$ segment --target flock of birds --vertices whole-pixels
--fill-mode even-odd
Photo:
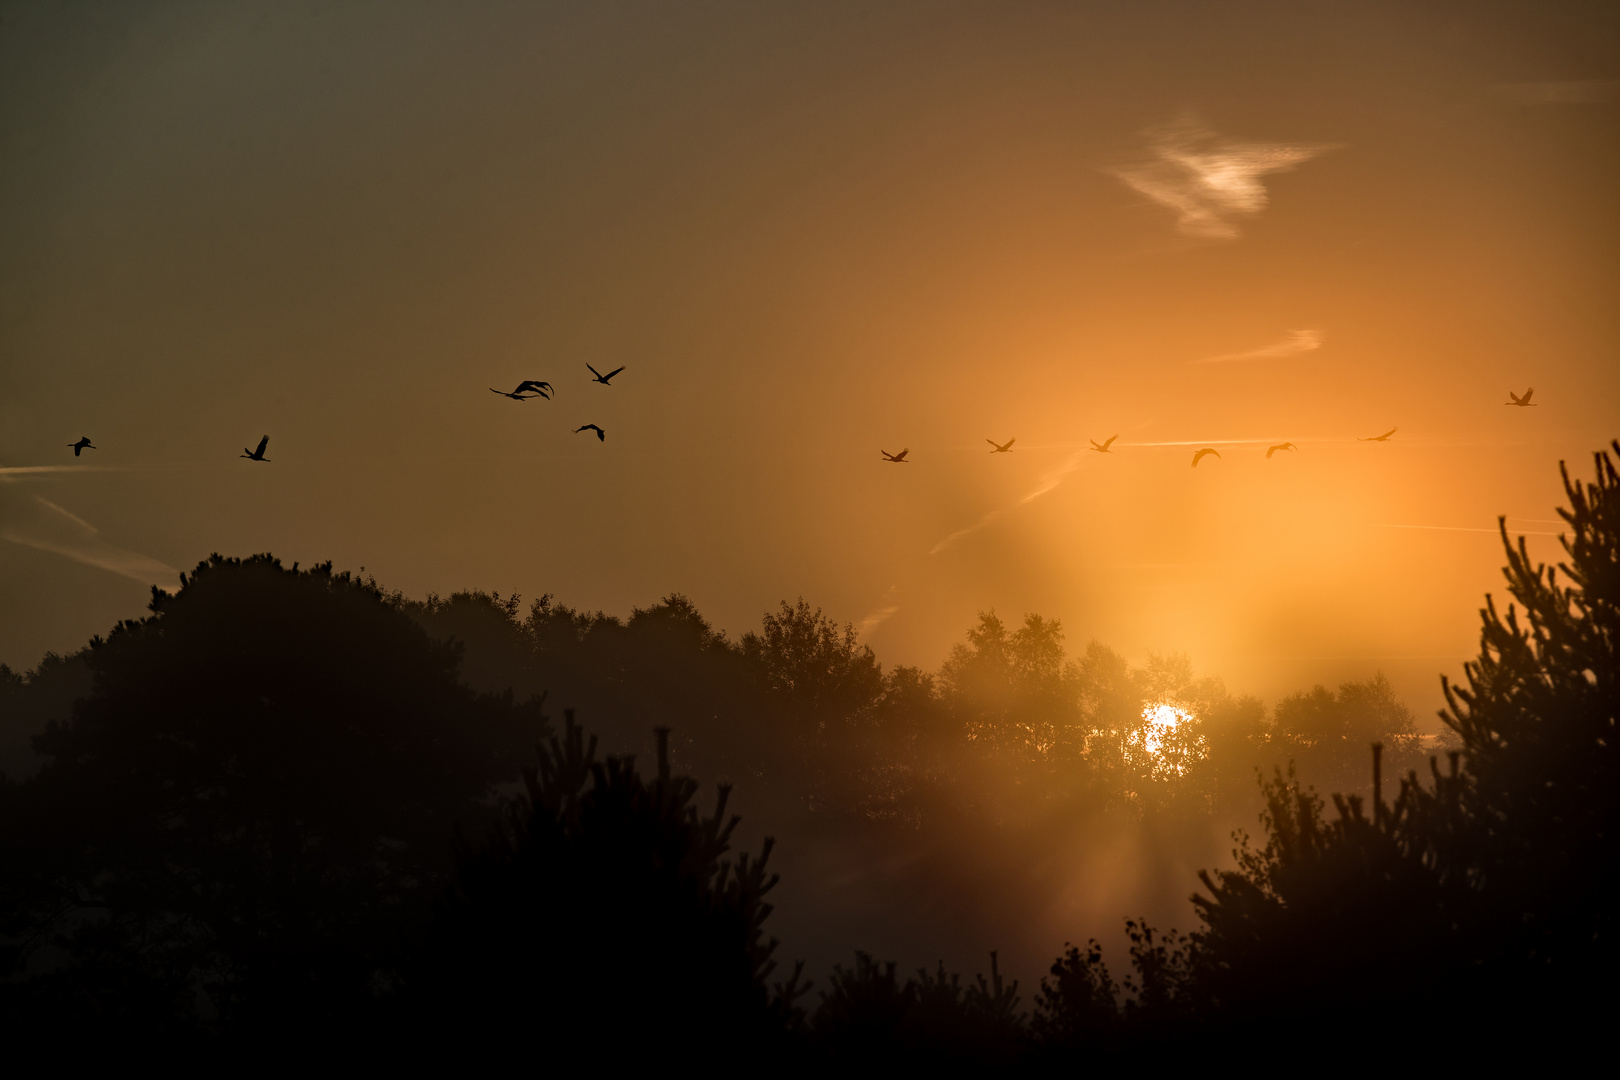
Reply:
[[[1534,388],[1530,386],[1522,397],[1509,390],[1510,401],[1504,405],[1522,407],[1533,407]],[[992,447],[990,454],[1010,453],[1017,438],[1010,438],[1003,444],[987,438],[986,442]],[[1195,468],[1206,456],[1223,457],[1216,449],[1207,447],[1193,451],[1191,467]],[[1116,434],[1101,443],[1091,438],[1089,450],[1102,453],[1111,453],[1111,447],[1117,438]],[[1264,454],[1268,460],[1279,451],[1298,451],[1298,447],[1290,441],[1269,446]],[[908,463],[909,447],[895,454],[880,450],[884,460],[891,463]],[[1363,438],[1358,437],[1358,441],[1387,442],[1399,428],[1392,428],[1380,435]]]
[[[550,401],[556,390],[548,381],[530,379],[521,381],[511,393],[490,387],[491,392],[514,401],[527,401],[539,396]],[[264,435],[254,450],[245,449],[240,457],[253,461],[269,463],[270,459],[265,457],[269,436]],[[1534,388],[1530,386],[1522,396],[1510,390],[1508,406],[1533,407]],[[587,363],[593,382],[608,386],[613,378],[626,369],[622,366],[604,374]],[[1206,447],[1194,451],[1190,467],[1196,468],[1206,456],[1222,457],[1217,449]],[[884,461],[900,464],[908,463],[909,447],[894,454],[880,449]],[[1119,436],[1115,435],[1100,443],[1091,438],[1089,450],[1101,453],[1112,453],[1111,446]],[[992,439],[986,439],[992,448],[990,454],[1011,453],[1016,437],[999,444]],[[1269,446],[1264,456],[1269,460],[1278,451],[1298,451],[1298,447],[1290,441]],[[84,449],[97,449],[86,435],[69,445],[77,458]],[[599,441],[605,441],[605,431],[596,423],[589,423],[575,429],[575,433],[594,432]],[[1399,428],[1392,428],[1383,434],[1356,440],[1387,442]]]
[[[549,400],[556,391],[552,384],[543,380],[523,380],[511,393],[490,388],[492,393],[517,401],[527,401],[537,396]],[[271,463],[265,455],[270,437],[264,434],[255,449],[245,449],[239,457],[257,462]],[[611,380],[626,369],[624,365],[603,375],[590,364],[585,364],[593,377],[591,381],[605,385],[611,385]],[[83,436],[69,446],[78,458],[85,449],[97,450],[88,436]],[[605,441],[605,432],[598,424],[590,423],[575,429],[576,434],[589,431],[595,433],[599,441]]]
[[[491,387],[491,392],[516,401],[527,401],[537,396],[550,400],[555,391],[551,383],[541,380],[524,380],[511,392],[504,392]],[[587,362],[586,366],[593,376],[591,381],[605,386],[610,385],[613,378],[626,369],[623,365],[604,375]],[[590,431],[595,433],[599,441],[605,441],[605,432],[598,424],[588,423],[574,430],[576,434]]]

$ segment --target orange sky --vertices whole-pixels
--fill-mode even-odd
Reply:
[[[1620,14],[1612,4],[1069,4],[298,5],[280,4],[8,7],[0,36],[0,661],[26,667],[142,611],[147,584],[214,552],[336,560],[413,594],[480,586],[620,613],[680,590],[734,635],[781,599],[801,596],[858,625],[883,661],[936,665],[981,609],[1061,617],[1076,650],[1093,636],[1131,655],[1185,650],[1197,668],[1268,699],[1315,682],[1387,672],[1428,727],[1437,681],[1473,649],[1480,598],[1497,577],[1496,514],[1528,533],[1556,531],[1557,460],[1578,462],[1619,431]],[[517,404],[489,394],[530,377],[555,383],[557,398]],[[4,472],[76,463],[66,443],[92,437],[78,472]],[[586,365],[628,368],[609,388],[590,384]],[[1508,390],[1534,385],[1538,408],[1504,408]],[[270,466],[237,459],[268,432]],[[990,456],[984,438],[1018,438],[1012,454]],[[1224,455],[1188,468],[1194,443]],[[1118,432],[1111,456],[1082,448]],[[1266,461],[1268,440],[1300,446]]]

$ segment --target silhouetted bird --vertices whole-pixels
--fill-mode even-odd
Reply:
[[[1379,436],[1364,438],[1358,438],[1358,441],[1387,441],[1399,428],[1392,428],[1387,432]]]
[[[526,401],[536,396],[549,398],[549,395],[542,391],[529,392],[536,384],[532,381],[527,380],[522,383],[512,392],[504,392],[491,387],[491,392],[518,401]]]
[[[604,385],[610,385],[610,380],[625,369],[624,365],[604,375],[599,372],[591,365],[587,364],[588,369],[591,371],[594,377],[593,381],[598,382]]]
[[[1219,452],[1211,448],[1206,448],[1195,451],[1191,465],[1196,469],[1201,459],[1208,455],[1213,455],[1220,459]]]
[[[74,451],[75,457],[79,457],[82,449],[98,449],[92,445],[89,437],[81,437],[75,444],[68,444]]]
[[[886,451],[880,451],[885,459],[890,462],[897,463],[906,463],[906,457],[909,452],[909,448],[905,448],[897,454],[890,454]]]
[[[244,447],[244,452],[241,457],[256,461],[268,463],[268,459],[264,457],[268,441],[268,436],[264,435],[261,439],[256,449],[252,451],[248,451]]]
[[[575,433],[579,433],[587,431],[594,431],[600,441],[605,441],[605,432],[598,425],[592,424],[588,424],[576,429]]]
[[[1269,460],[1276,451],[1283,450],[1294,451],[1298,449],[1295,445],[1290,442],[1271,446],[1267,449],[1266,456]]]
[[[549,382],[538,380],[524,380],[517,388],[515,393],[533,392],[549,400],[554,389]]]
[[[1531,386],[1521,398],[1510,390],[1510,401],[1502,404],[1507,405],[1515,405],[1521,407],[1534,407],[1531,398],[1535,389]]]
[[[1118,435],[1110,436],[1105,442],[1099,444],[1094,440],[1089,440],[1092,444],[1090,449],[1099,452],[1107,453],[1111,452],[1110,448],[1112,443],[1117,439]]]
[[[1003,453],[1010,452],[1012,446],[1016,439],[1012,438],[1005,444],[997,444],[991,439],[986,440],[994,448],[990,453]]]

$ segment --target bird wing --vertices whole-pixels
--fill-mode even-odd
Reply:
[[[601,374],[591,365],[587,363],[587,367],[593,374],[598,379],[602,378]]]
[[[261,439],[255,452],[256,455],[262,456],[267,447],[268,440],[268,436],[264,435]]]
[[[1521,400],[1519,399],[1522,404],[1529,404],[1535,389],[1531,386]]]
[[[1016,437],[1009,439],[1008,443],[1004,447],[1000,448],[1004,450],[1009,450],[1013,446],[1016,441]]]
[[[1117,438],[1117,434],[1110,437],[1102,444],[1104,450],[1107,450]]]
[[[1270,446],[1265,455],[1269,460],[1272,456],[1280,447],[1276,446]]]
[[[1505,404],[1516,404],[1520,403],[1521,398],[1513,391],[1509,390],[1510,402]]]
[[[610,379],[614,377],[625,369],[625,365],[607,374],[603,379]]]
[[[909,452],[909,448],[905,448],[891,459],[897,462],[902,461],[905,459]]]
[[[1380,440],[1386,440],[1396,432],[1399,428],[1393,428],[1377,438]]]
[[[501,396],[513,396],[506,392],[500,391],[492,387],[491,386],[490,390],[495,393]]]
[[[994,442],[994,440],[986,438],[986,442],[999,449],[999,445]]]

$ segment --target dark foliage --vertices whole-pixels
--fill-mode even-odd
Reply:
[[[155,1040],[177,1030],[279,1040],[351,1022],[386,982],[397,936],[449,876],[451,823],[477,816],[493,780],[515,773],[522,747],[547,730],[537,706],[473,694],[457,679],[458,649],[432,640],[376,590],[326,566],[287,569],[267,556],[238,560],[215,557],[199,566],[174,596],[154,590],[150,617],[121,624],[87,653],[94,689],[74,707],[71,723],[53,723],[34,743],[48,763],[26,784],[0,787],[0,931],[6,943],[0,1001],[6,1022]]]
[[[1379,747],[1374,748],[1374,799],[1334,796],[1335,820],[1326,819],[1323,802],[1281,773],[1266,785],[1265,846],[1242,848],[1236,870],[1203,875],[1208,894],[1194,899],[1206,926],[1183,954],[1190,969],[1178,1006],[1206,1021],[1255,1033],[1278,1030],[1301,1042],[1363,1030],[1392,1014],[1422,1016],[1441,1029],[1467,1034],[1467,1052],[1482,1056],[1486,1046],[1568,1050],[1591,1043],[1620,999],[1614,987],[1620,775],[1616,770],[1620,625],[1620,479],[1607,452],[1596,456],[1596,480],[1588,485],[1564,477],[1570,509],[1559,511],[1572,530],[1562,543],[1569,560],[1555,569],[1531,562],[1522,538],[1516,547],[1503,530],[1511,604],[1505,614],[1486,602],[1480,657],[1466,666],[1467,687],[1446,686],[1451,707],[1443,716],[1463,745],[1445,770],[1433,761],[1426,780],[1409,771],[1391,804],[1378,793]]]
[[[921,968],[902,985],[893,962],[880,963],[864,952],[857,952],[851,969],[836,965],[812,1022],[818,1049],[828,1065],[849,1069],[926,1067],[989,1068],[1013,1064],[1020,1058],[1027,1042],[1024,1015],[1020,1012],[1016,979],[1008,984],[1000,974],[996,953],[991,954],[991,978],[979,975],[965,988],[958,974],[947,973],[942,962],[933,973]]]
[[[622,1062],[691,1058],[722,1044],[736,1051],[781,1049],[798,1024],[799,972],[773,989],[767,985],[777,941],[763,938],[762,925],[772,908],[763,898],[777,882],[766,870],[771,840],[758,857],[726,858],[739,818],[725,815],[730,788],[721,786],[714,811],[705,817],[693,803],[699,784],[671,772],[664,731],[659,732],[658,775],[644,780],[630,758],[599,759],[570,714],[562,738],[541,747],[539,764],[524,770],[525,789],[485,845],[476,850],[461,842],[459,872],[423,944],[414,950],[405,968],[405,1014],[411,1022],[399,1041],[428,1050],[452,1050],[463,1045],[466,1031],[484,1031],[484,1049],[512,1053],[545,1043],[610,1046]]]

